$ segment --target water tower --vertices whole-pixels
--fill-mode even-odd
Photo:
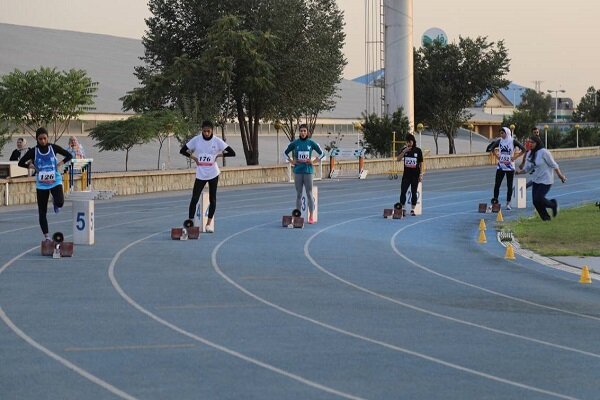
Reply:
[[[379,114],[391,114],[402,106],[409,119],[412,129],[414,129],[414,94],[413,59],[413,0],[365,0],[365,34],[366,44],[365,59],[367,76],[380,77],[371,80],[367,85],[367,111]],[[384,75],[377,73],[382,70],[386,71]]]

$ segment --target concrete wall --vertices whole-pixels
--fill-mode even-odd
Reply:
[[[94,190],[108,190],[113,191],[119,196],[168,191],[191,190],[195,175],[193,170],[177,170],[173,171],[151,171],[120,173],[99,173],[93,174],[92,181]],[[277,166],[227,167],[222,169],[219,181],[219,186],[228,186],[250,184],[281,183],[288,181],[287,165]],[[11,179],[0,179],[0,206],[30,204],[36,203],[35,180],[31,176]],[[425,157],[425,169],[430,170],[481,166],[495,164],[488,153],[444,155],[433,155]],[[374,159],[365,161],[365,167],[371,175],[389,174],[391,172],[402,173],[402,164],[389,159]],[[576,149],[552,149],[552,155],[558,160],[575,158],[600,157],[600,146]],[[358,175],[358,161],[337,161],[337,168],[343,174]],[[323,177],[329,176],[329,165],[323,165]],[[76,189],[79,189],[80,182],[76,182]]]

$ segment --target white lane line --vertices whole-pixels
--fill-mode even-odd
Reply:
[[[445,361],[441,359],[401,347],[352,332],[337,327],[298,313],[271,302],[255,294],[239,284],[223,272],[219,266],[217,260],[217,254],[221,246],[231,239],[244,233],[265,225],[261,224],[240,231],[229,236],[219,243],[214,249],[212,253],[212,260],[213,268],[222,278],[240,291],[252,298],[262,303],[286,314],[338,333],[392,350],[420,358],[431,362],[497,382],[562,399],[575,399],[577,398],[513,381],[456,364]],[[371,216],[358,218],[370,218]]]
[[[376,297],[413,310],[439,318],[480,329],[498,334],[515,338],[547,346],[596,358],[600,358],[600,354],[586,351],[538,339],[528,336],[517,334],[468,321],[443,314],[404,302],[392,297],[387,296],[354,283],[339,276],[328,270],[315,260],[310,253],[310,245],[315,238],[327,230],[346,224],[374,217],[374,216],[356,218],[338,223],[327,227],[315,233],[305,242],[304,253],[307,259],[320,271],[334,279],[358,290]],[[462,214],[468,215],[470,213],[461,212],[432,218],[424,221],[447,217],[451,217]]]
[[[194,348],[198,346],[195,344],[165,344],[161,345],[126,345],[116,346],[94,347],[69,347],[64,349],[65,352],[109,352],[113,351],[134,350],[162,349],[171,349],[190,348]]]
[[[81,368],[64,358],[46,348],[30,337],[21,330],[11,321],[0,306],[0,318],[13,332],[30,345],[61,364],[67,368],[70,369],[95,384],[100,386],[115,395],[123,399],[132,400],[136,400],[136,398],[110,384]]]
[[[499,292],[458,279],[441,273],[431,269],[415,261],[407,256],[398,249],[395,244],[395,238],[402,232],[408,228],[424,222],[447,217],[452,215],[444,215],[421,220],[405,226],[395,233],[390,240],[390,245],[395,253],[408,262],[416,267],[436,276],[449,280],[453,282],[491,294],[518,302],[534,306],[545,309],[559,312],[583,318],[600,321],[600,317],[580,313],[556,307],[546,305]]]
[[[167,327],[178,333],[212,348],[273,372],[314,388],[343,398],[357,400],[363,400],[362,398],[354,395],[337,390],[302,377],[254,358],[248,356],[224,346],[211,341],[181,328],[154,314],[140,305],[128,295],[120,286],[115,276],[115,266],[121,255],[130,248],[145,240],[165,232],[160,231],[137,240],[130,243],[117,252],[109,266],[108,273],[110,281],[117,292],[125,301],[138,311],[162,325]],[[270,222],[258,226],[262,226],[274,223]]]

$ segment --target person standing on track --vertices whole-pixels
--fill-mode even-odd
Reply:
[[[404,206],[406,203],[406,193],[410,185],[411,193],[411,215],[415,216],[415,209],[418,199],[418,185],[422,180],[424,175],[423,168],[423,154],[421,149],[416,146],[416,140],[413,134],[407,134],[406,145],[401,151],[397,158],[398,161],[404,160],[404,168],[401,183],[400,203],[402,207],[402,211],[404,214]]]
[[[498,203],[499,192],[501,184],[505,175],[507,179],[507,185],[506,210],[511,210],[511,201],[513,190],[513,182],[515,170],[515,166],[514,162],[522,153],[526,151],[524,146],[512,137],[512,133],[508,127],[502,127],[500,130],[501,137],[488,145],[485,152],[492,152],[498,161],[497,165],[493,197],[491,201],[494,204]],[[518,148],[520,152],[514,151]],[[499,150],[495,151],[497,147]]]
[[[540,137],[535,135],[530,136],[531,145],[531,149],[524,169],[517,170],[516,174],[527,173],[531,173],[533,203],[541,219],[545,221],[550,221],[551,217],[547,211],[548,208],[552,209],[553,217],[556,217],[559,211],[558,203],[556,199],[547,200],[546,196],[550,189],[554,181],[554,171],[564,184],[567,180],[566,176],[562,173],[558,165],[548,150],[543,147]]]
[[[36,130],[36,137],[37,145],[29,150],[25,154],[19,161],[19,166],[25,168],[33,167],[35,171],[36,181],[36,189],[39,223],[45,240],[50,240],[49,235],[49,230],[47,218],[47,207],[50,194],[52,195],[54,212],[58,213],[64,204],[64,197],[62,181],[63,166],[72,159],[71,154],[60,146],[48,143],[48,133],[45,128],[41,127]],[[57,161],[57,155],[61,155],[64,157],[62,161]]]
[[[284,152],[284,155],[294,168],[294,181],[297,194],[296,203],[296,209],[301,210],[301,200],[304,187],[306,192],[309,214],[308,224],[315,224],[313,216],[314,204],[312,193],[314,168],[313,168],[311,155],[313,150],[319,154],[321,159],[324,157],[324,153],[318,144],[308,137],[308,128],[306,124],[301,124],[299,128],[299,138],[290,143]],[[293,157],[288,154],[292,151]]]
[[[210,121],[203,121],[201,128],[201,135],[197,135],[193,138],[181,148],[179,153],[193,160],[196,164],[196,177],[193,188],[192,197],[189,206],[188,218],[193,220],[195,215],[198,202],[203,189],[207,182],[209,187],[209,204],[207,224],[204,229],[204,232],[213,233],[212,221],[216,209],[218,180],[220,172],[217,162],[217,157],[235,157],[235,151],[225,142],[213,134],[214,124]]]

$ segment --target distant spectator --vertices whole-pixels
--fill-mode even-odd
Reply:
[[[29,150],[26,146],[27,143],[25,138],[18,138],[16,144],[17,148],[13,151],[9,159],[11,161],[19,161],[27,151],[28,150]]]
[[[83,146],[79,143],[76,137],[72,136],[69,139],[67,151],[71,154],[74,159],[81,159],[85,158],[85,154]]]

